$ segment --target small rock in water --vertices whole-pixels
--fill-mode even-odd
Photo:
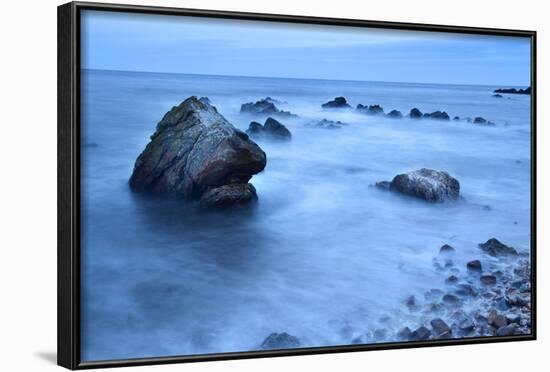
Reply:
[[[444,244],[440,249],[439,253],[442,254],[453,254],[455,253],[455,249],[451,246],[447,244]]]
[[[421,340],[425,340],[429,339],[431,334],[430,330],[423,326],[422,326],[413,331],[411,335],[410,340],[416,341]]]
[[[402,118],[403,116],[403,115],[400,111],[396,110],[391,110],[387,115],[387,117],[392,118]]]
[[[500,314],[499,314],[494,317],[492,324],[493,325],[497,328],[500,328],[506,326],[508,323],[507,319],[504,315]]]
[[[455,116],[453,119],[453,121],[460,121],[460,117],[459,116]]]
[[[442,298],[443,302],[451,306],[460,306],[461,304],[461,300],[456,296],[452,294],[445,294]]]
[[[465,297],[474,297],[478,295],[478,292],[472,285],[468,284],[459,284],[456,289],[455,292],[457,295]]]
[[[409,327],[405,327],[400,330],[399,331],[397,334],[398,339],[403,340],[408,340],[411,338],[412,334],[412,332]]]
[[[431,320],[430,325],[431,323],[432,328],[437,337],[441,337],[441,336],[450,334],[451,330],[449,326],[441,319],[440,318],[436,318],[436,319]]]
[[[321,105],[323,108],[335,109],[333,108],[351,108],[351,107],[347,102],[345,98],[340,96],[341,97],[337,97],[333,100],[329,101]]]
[[[477,272],[481,272],[482,268],[481,263],[479,260],[474,260],[467,263],[467,269],[470,271]]]
[[[235,183],[236,184],[231,184],[213,188],[204,192],[200,199],[200,206],[208,208],[216,208],[220,209],[229,208],[235,206],[247,204],[253,201],[257,200],[257,195],[256,190],[252,184],[248,183],[247,184]]]
[[[474,323],[469,319],[464,319],[458,326],[458,328],[463,332],[468,333],[473,331],[475,327]]]
[[[250,123],[249,127],[246,132],[249,135],[254,138],[259,139],[266,138],[280,140],[291,140],[291,134],[289,130],[282,124],[278,121],[268,116],[263,126],[259,123],[254,121]]]
[[[384,112],[383,108],[379,105],[366,105],[358,104],[356,108],[357,111],[370,115],[379,115],[384,114]]]
[[[412,108],[408,116],[411,118],[416,119],[418,119],[422,117],[423,115],[421,111],[416,108]]]
[[[454,275],[452,275],[448,277],[445,281],[446,284],[455,284],[457,283],[459,279]]]
[[[514,335],[516,330],[518,327],[518,325],[514,323],[511,323],[511,324],[498,328],[496,332],[497,336],[509,336]]]
[[[450,120],[450,116],[445,112],[439,111],[434,111],[436,112],[429,113],[425,113],[423,116],[423,117],[438,120],[446,120],[444,121]]]
[[[480,281],[482,284],[490,286],[491,285],[495,285],[497,281],[496,277],[492,275],[483,275],[480,277]]]
[[[263,342],[261,346],[262,349],[286,349],[295,348],[300,346],[300,342],[298,338],[289,334],[285,332],[280,333],[271,333]]]
[[[412,308],[416,306],[416,300],[414,295],[412,295],[408,297],[407,298],[405,301],[405,305],[410,308]]]
[[[518,254],[516,250],[512,247],[507,246],[496,239],[492,238],[485,242],[478,245],[484,252],[494,257],[509,256],[517,256]]]

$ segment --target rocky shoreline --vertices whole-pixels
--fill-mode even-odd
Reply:
[[[459,266],[454,263],[456,249],[445,243],[433,259],[433,268],[441,278],[441,283],[433,288],[426,288],[423,295],[413,294],[403,299],[402,304],[396,304],[396,309],[391,315],[383,316],[379,321],[380,326],[370,329],[345,329],[348,336],[348,344],[366,344],[390,342],[420,341],[457,338],[502,337],[517,335],[529,335],[531,331],[531,270],[528,252],[517,252],[514,248],[507,246],[496,239],[491,237],[487,242],[478,244],[480,254],[464,266]],[[292,333],[282,332],[270,334],[260,345],[259,349],[282,349],[290,347],[304,347],[311,346]]]

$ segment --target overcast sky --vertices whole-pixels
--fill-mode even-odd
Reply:
[[[530,79],[530,43],[529,38],[469,35],[327,26],[280,23],[110,12],[84,11],[82,17],[82,68],[99,69],[225,75],[377,81],[468,84],[511,86],[528,86]]]

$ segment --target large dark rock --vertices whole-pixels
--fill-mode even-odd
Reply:
[[[253,175],[263,170],[266,164],[266,155],[258,145],[249,139],[247,134],[237,129],[230,123],[212,106],[205,100],[200,100],[193,96],[185,100],[178,106],[172,108],[157,125],[156,130],[147,146],[137,159],[129,183],[133,191],[176,195],[191,199],[203,198],[202,205],[220,205],[227,206],[233,203],[240,204],[245,201],[255,200],[256,191],[248,182]]]
[[[291,132],[282,124],[278,121],[270,117],[266,119],[266,120],[263,126],[257,122],[251,122],[246,132],[249,135],[254,138],[259,138],[257,139],[265,138],[281,140],[291,140]]]
[[[337,97],[333,100],[329,101],[321,105],[323,107],[321,108],[329,109],[350,108],[352,107],[347,103],[345,97]]]
[[[527,87],[529,88],[523,89],[508,88],[498,89],[494,90],[494,93],[498,93],[515,94],[531,94],[531,87]]]
[[[300,346],[300,340],[296,337],[284,332],[280,333],[272,333],[265,339],[261,345],[261,349],[287,349],[296,348]]]
[[[246,103],[241,105],[240,112],[249,114],[258,115],[270,115],[282,117],[296,117],[296,115],[291,113],[291,112],[278,109],[275,104],[273,99],[269,97],[265,98],[258,101]]]
[[[518,254],[516,250],[512,247],[507,246],[496,239],[492,238],[485,242],[478,245],[484,252],[494,257],[507,256],[517,256]]]
[[[382,115],[385,113],[384,112],[383,108],[379,105],[366,105],[358,104],[356,108],[358,112],[370,115]]]
[[[423,168],[422,169],[398,175],[394,177],[390,184],[390,190],[395,191],[431,202],[443,202],[447,200],[456,200],[459,196],[460,186],[459,181],[452,177],[446,172]]]

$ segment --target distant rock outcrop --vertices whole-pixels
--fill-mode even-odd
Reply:
[[[459,196],[460,186],[459,181],[452,177],[446,172],[423,168],[422,169],[402,174],[395,176],[391,182],[385,181],[377,183],[376,186],[383,189],[387,189],[418,198],[431,202],[443,202],[449,200],[456,200]]]
[[[444,111],[434,111],[436,112],[428,113],[424,113],[423,116],[424,118],[428,118],[438,120],[442,120],[446,121],[450,120],[450,116]]]
[[[391,110],[387,115],[387,117],[392,118],[402,118],[403,116],[403,115],[400,111],[396,110]]]
[[[265,138],[281,140],[291,140],[291,132],[282,124],[276,120],[268,116],[263,126],[257,122],[251,122],[246,132],[248,134],[252,137],[260,139]]]
[[[345,98],[340,96],[335,98],[334,99],[323,104],[321,106],[326,109],[336,109],[347,108],[351,108],[351,107],[347,102]]]
[[[414,108],[410,110],[409,117],[414,119],[418,119],[422,118],[423,114],[422,113],[419,109],[415,108]]]
[[[515,94],[521,94],[530,95],[531,93],[531,87],[530,87],[523,89],[507,88],[503,88],[494,90],[494,93]]]
[[[177,195],[190,199],[201,199],[201,204],[207,206],[224,207],[256,200],[256,190],[248,182],[253,175],[263,170],[266,164],[266,155],[258,145],[249,139],[248,135],[234,127],[205,99],[198,99],[194,96],[188,98],[178,106],[172,108],[157,125],[156,130],[147,146],[137,159],[128,185],[135,191]]]

